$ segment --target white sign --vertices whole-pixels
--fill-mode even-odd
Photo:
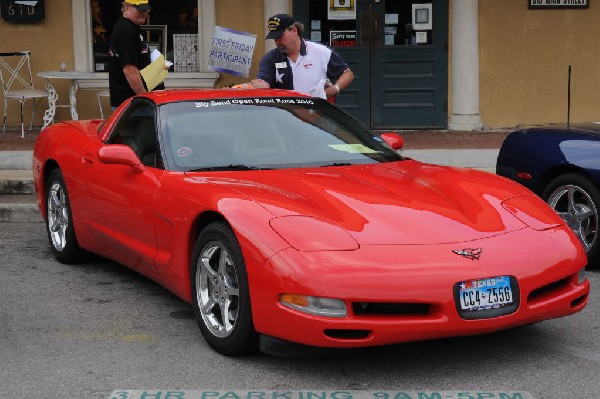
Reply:
[[[432,3],[427,4],[412,4],[412,24],[414,30],[432,30]]]
[[[355,0],[329,0],[328,11],[328,20],[356,20],[356,13]]]
[[[173,34],[174,54],[174,72],[199,72],[198,53],[198,34]]]
[[[529,0],[529,8],[588,8],[588,0]]]
[[[248,77],[250,68],[252,63],[252,56],[256,41],[256,35],[231,29],[216,26],[211,45],[208,63],[209,69],[234,75]]]
[[[427,42],[427,32],[416,32],[416,44],[426,44]]]
[[[385,24],[398,24],[399,19],[399,15],[396,13],[391,13],[389,14],[385,14]]]

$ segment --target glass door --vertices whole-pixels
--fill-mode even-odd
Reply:
[[[355,80],[351,86],[338,96],[337,104],[373,129],[446,128],[447,123],[448,63],[448,0],[310,0],[294,2],[294,16],[305,24],[305,38],[332,46],[348,63],[355,74]]]

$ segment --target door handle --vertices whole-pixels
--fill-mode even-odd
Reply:
[[[375,17],[373,18],[374,26],[374,41],[377,42],[379,41],[378,21],[377,18],[377,17]]]

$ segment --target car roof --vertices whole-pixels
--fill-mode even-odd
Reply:
[[[150,99],[158,105],[173,102],[186,101],[207,100],[221,98],[252,98],[275,97],[309,97],[301,93],[289,90],[273,89],[226,89],[172,89],[160,91],[154,91],[141,94],[135,97],[145,97]]]

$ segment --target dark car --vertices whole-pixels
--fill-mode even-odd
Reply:
[[[590,268],[600,266],[600,246],[598,234],[598,211],[600,207],[600,123],[574,127],[542,127],[517,130],[508,135],[499,152],[496,169],[497,174],[511,179],[529,188],[549,204],[565,221],[577,235],[585,248]]]

